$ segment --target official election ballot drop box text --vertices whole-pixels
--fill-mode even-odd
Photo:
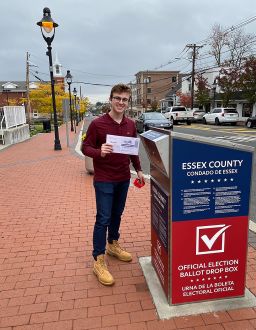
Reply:
[[[157,129],[153,129],[142,134],[141,139],[149,157],[151,165],[151,238],[152,244],[151,261],[170,305],[243,296],[245,292],[245,285],[247,250],[250,194],[253,158],[254,148],[211,139]]]

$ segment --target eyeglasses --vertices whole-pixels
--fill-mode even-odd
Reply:
[[[127,98],[122,98],[118,96],[113,96],[112,99],[117,100],[115,101],[121,102],[121,101],[125,103],[126,103],[130,100]]]

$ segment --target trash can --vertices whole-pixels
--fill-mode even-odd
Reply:
[[[44,132],[51,132],[51,124],[50,119],[44,119],[43,122],[43,128]]]
[[[88,174],[92,175],[94,174],[93,159],[87,156],[85,156],[85,168]],[[80,149],[82,153],[82,148],[83,140],[84,140],[86,136],[86,132],[83,132],[81,140],[81,142]]]
[[[87,156],[85,156],[85,167],[88,174],[93,175],[94,173],[93,161],[92,158],[91,158]]]

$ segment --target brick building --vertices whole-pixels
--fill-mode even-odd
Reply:
[[[151,108],[152,102],[156,102],[159,107],[160,104],[160,100],[164,98],[168,91],[174,90],[180,79],[179,76],[179,71],[141,71],[136,74],[136,99],[132,101],[134,106],[141,107],[145,109]]]

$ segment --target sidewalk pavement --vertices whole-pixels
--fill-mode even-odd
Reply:
[[[60,137],[63,151],[53,151],[54,133],[41,134],[26,141],[7,148],[0,151],[1,199],[0,226],[1,230],[0,255],[0,329],[44,330],[67,329],[107,329],[111,330],[142,329],[232,330],[237,329],[245,330],[256,329],[256,308],[250,308],[173,318],[163,321],[159,320],[138,261],[138,257],[150,255],[150,198],[149,183],[141,189],[130,187],[126,209],[123,216],[120,242],[133,253],[133,262],[126,264],[107,256],[109,267],[116,280],[114,287],[103,287],[92,273],[92,235],[95,213],[94,189],[92,183],[93,177],[86,174],[84,160],[74,152],[77,136],[71,131],[71,141],[73,145],[69,150],[66,146],[65,127],[61,126]],[[250,233],[252,244],[248,248],[247,287],[256,295],[256,256],[255,235]]]

